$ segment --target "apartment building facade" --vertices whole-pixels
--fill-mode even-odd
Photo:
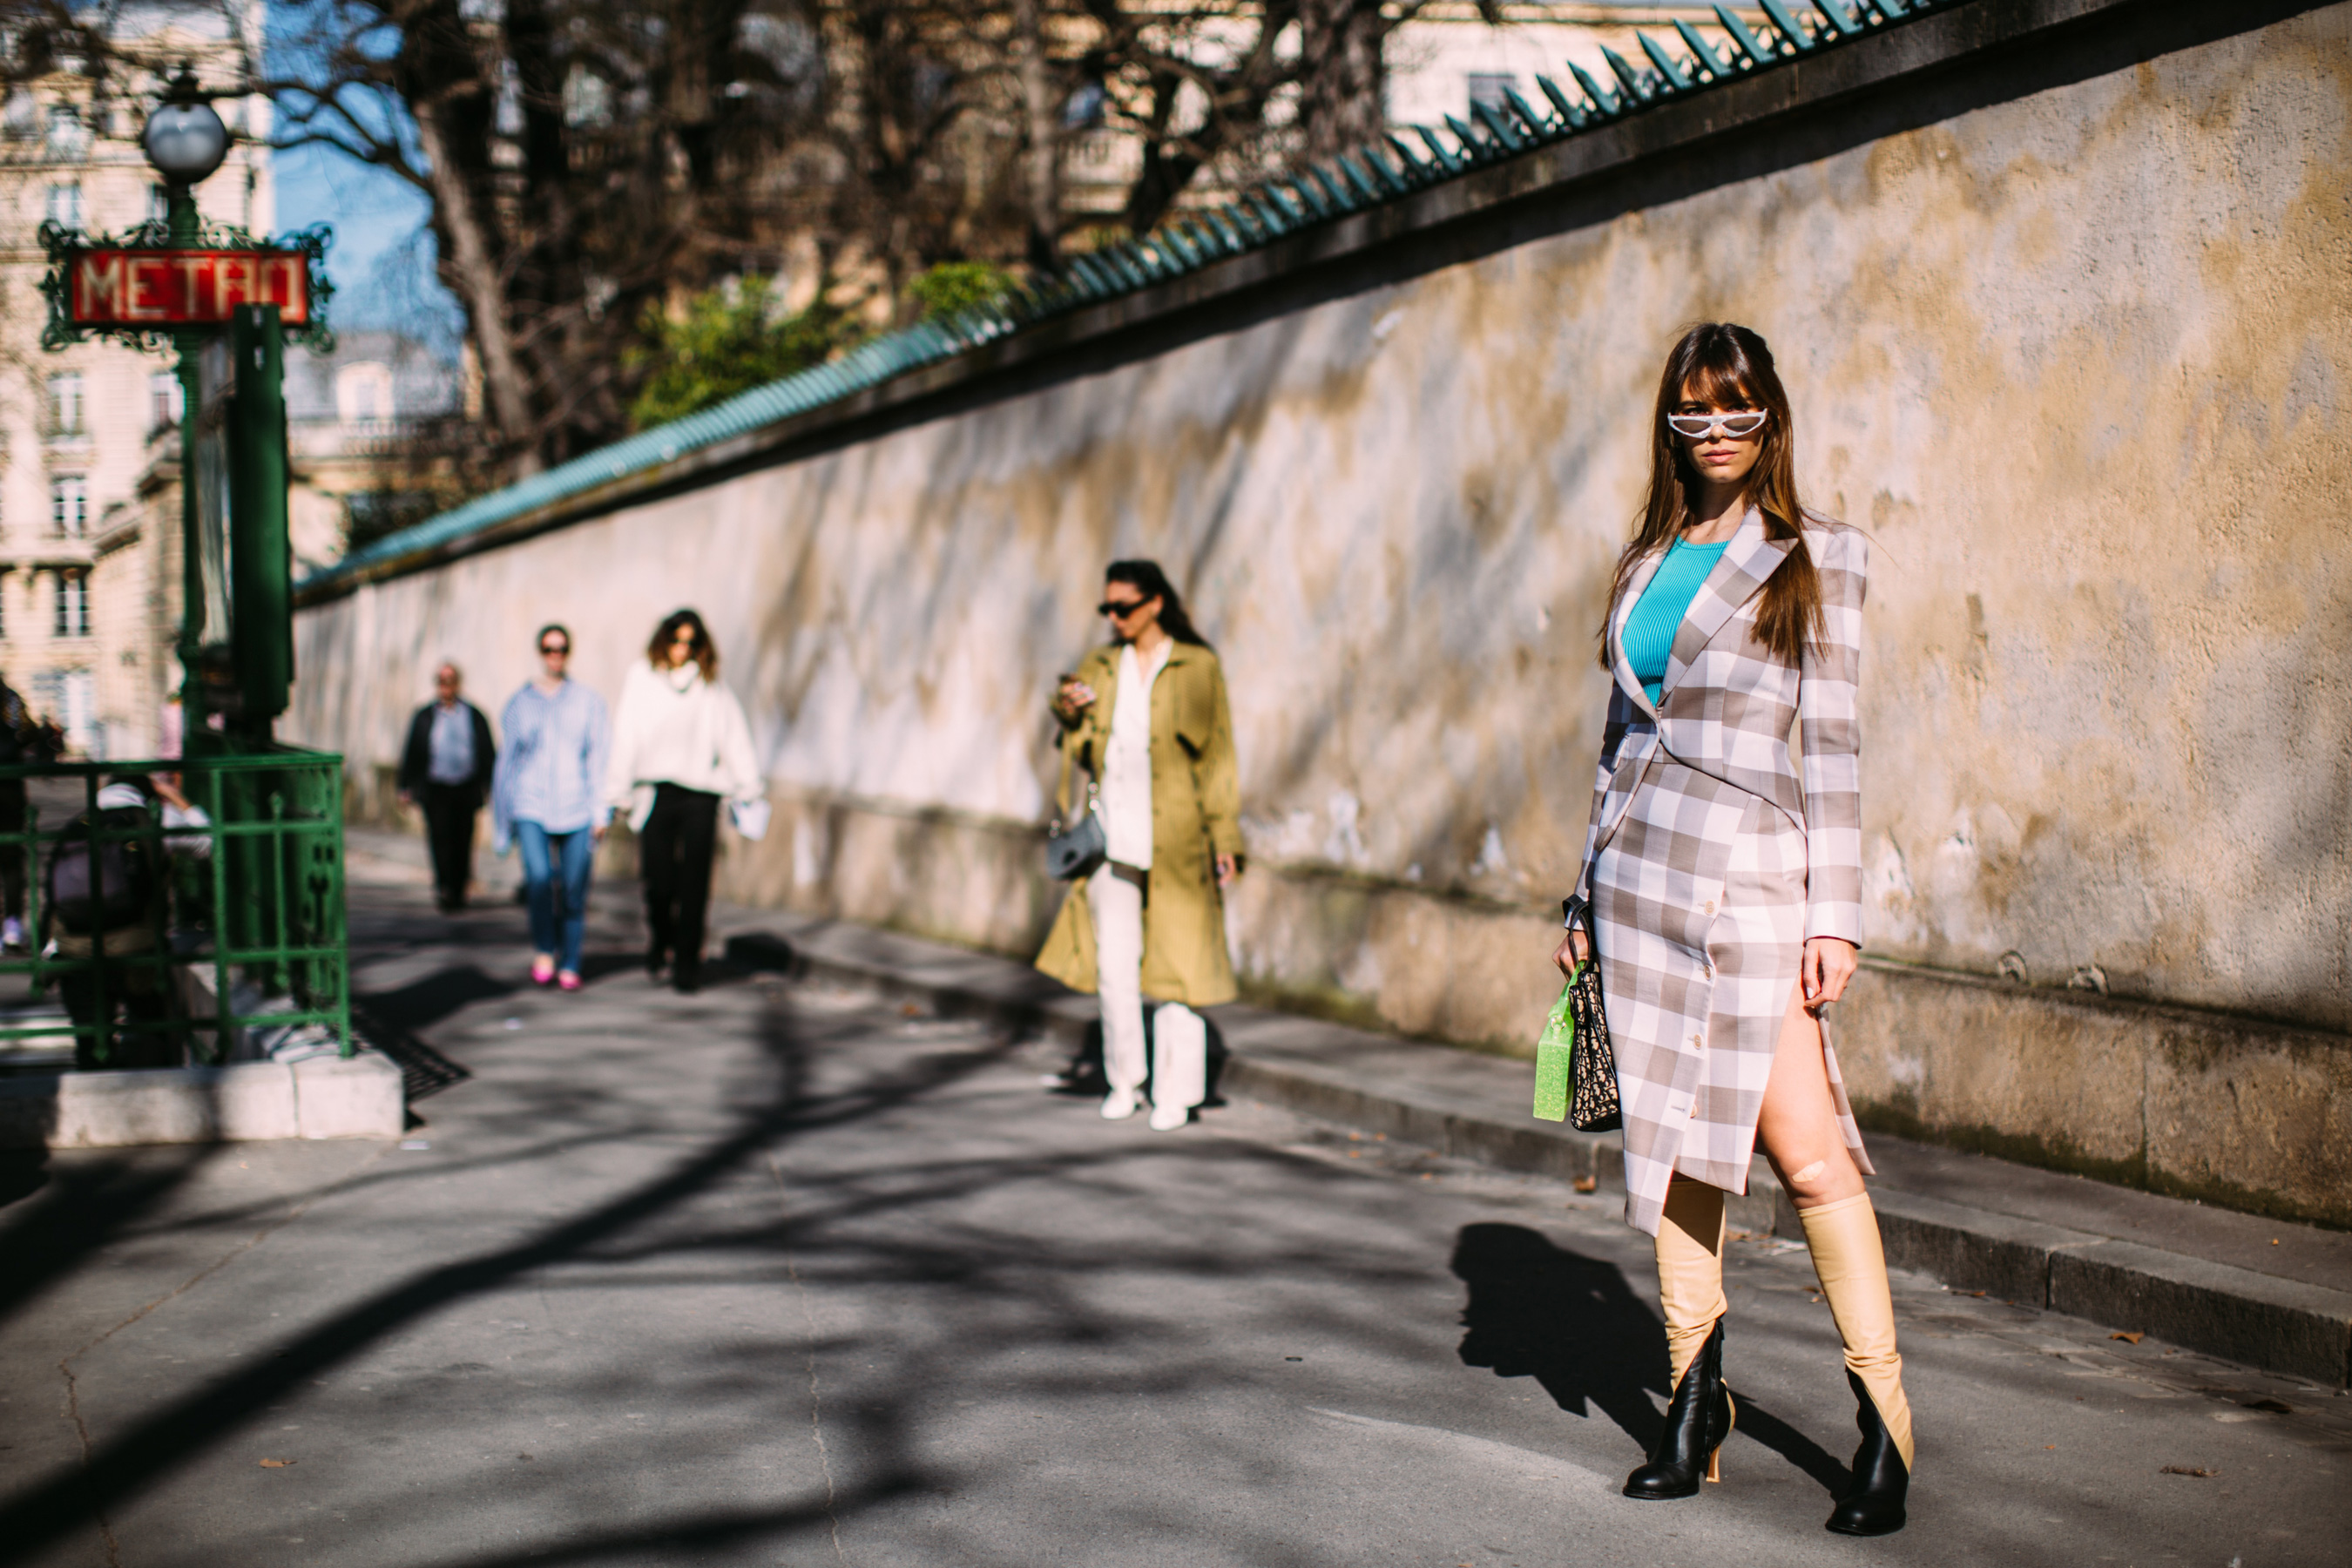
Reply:
[[[50,352],[40,342],[49,310],[40,287],[49,264],[38,237],[44,225],[117,235],[163,213],[163,190],[137,140],[161,82],[114,68],[102,77],[76,70],[70,63],[18,88],[0,102],[0,675],[65,730],[77,754],[126,756],[152,744],[160,732],[162,696],[180,684],[170,635],[154,636],[166,581],[153,569],[140,583],[98,581],[100,565],[140,532],[142,486],[152,486],[157,437],[169,437],[181,411],[173,356],[97,339]],[[260,47],[261,7],[153,7],[152,30],[132,40],[159,73],[185,60],[207,87],[235,84]],[[206,220],[266,234],[275,224],[267,100],[249,96],[215,104],[236,136],[228,160],[195,193]]]

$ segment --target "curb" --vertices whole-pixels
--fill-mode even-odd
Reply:
[[[401,1070],[385,1055],[365,1049],[350,1058],[322,1057],[292,1063],[248,1062],[226,1066],[114,1071],[26,1073],[0,1081],[0,1148],[84,1148],[296,1139],[397,1138],[403,1131],[405,1110]]]
[[[1871,1188],[1889,1264],[1923,1272],[1949,1286],[2149,1335],[2171,1344],[2337,1388],[2352,1386],[2352,1292],[2275,1277],[2204,1258],[1892,1188],[1877,1182]],[[1271,1104],[1506,1170],[1622,1188],[1622,1154],[1614,1137],[1502,1116],[1362,1072],[1342,1070],[1246,1039],[1269,1025],[1309,1023],[1247,1007],[1216,1009],[1222,1034],[1244,1037],[1226,1063],[1223,1086]],[[727,940],[728,957],[745,966],[872,987],[897,998],[924,1001],[942,1016],[985,1019],[1077,1049],[1095,1019],[1095,1004],[999,957],[955,950],[844,922],[760,913],[787,930],[744,931]],[[1727,1201],[1730,1226],[1755,1235],[1801,1236],[1795,1210],[1759,1162],[1748,1195]],[[1362,1033],[1368,1057],[1401,1048],[1464,1054]]]

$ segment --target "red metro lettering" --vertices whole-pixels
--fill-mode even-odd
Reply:
[[[159,250],[109,248],[73,251],[68,262],[72,323],[81,327],[149,327],[225,324],[238,305],[265,303],[278,306],[282,321],[289,327],[309,324],[309,259],[300,252],[271,250]]]

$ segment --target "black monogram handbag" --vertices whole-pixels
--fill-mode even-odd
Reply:
[[[1574,896],[1563,902],[1564,921],[1571,931],[1580,931],[1585,937],[1586,957],[1578,963],[1554,1008],[1538,1048],[1538,1068],[1534,1114],[1541,1120],[1568,1120],[1579,1131],[1596,1132],[1619,1130],[1622,1123],[1615,1060],[1609,1036],[1599,971],[1599,952],[1589,900]]]

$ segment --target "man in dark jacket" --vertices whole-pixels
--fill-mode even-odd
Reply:
[[[460,697],[461,674],[454,664],[445,662],[436,672],[436,699],[414,714],[396,781],[401,801],[423,807],[439,908],[445,914],[464,907],[469,882],[477,819],[492,776],[495,751],[488,722],[480,710]]]

